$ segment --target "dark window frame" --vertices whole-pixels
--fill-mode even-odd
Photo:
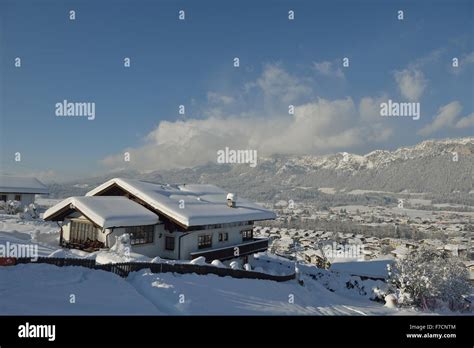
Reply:
[[[140,226],[136,226],[126,227],[126,231],[130,236],[130,245],[137,245],[152,244],[154,241],[154,225],[142,225]]]
[[[4,194],[0,195],[0,201],[2,201],[7,202],[8,198],[8,195]]]
[[[252,240],[253,240],[253,229],[249,230],[243,230],[242,233],[242,237],[243,241]]]
[[[174,251],[175,249],[175,237],[169,236],[165,236],[165,250]]]
[[[17,194],[16,196],[15,194],[15,199],[13,200],[17,201],[21,201],[21,194]]]
[[[204,234],[198,236],[198,249],[203,249],[212,247],[212,234]]]
[[[228,240],[228,232],[220,232],[219,235],[219,239],[218,237],[219,242],[229,241]]]

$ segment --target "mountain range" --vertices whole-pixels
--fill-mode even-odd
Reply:
[[[318,194],[320,188],[332,188],[346,192],[354,189],[395,192],[446,194],[459,192],[468,193],[473,191],[474,149],[474,137],[453,139],[433,140],[424,141],[414,146],[402,147],[393,151],[377,150],[364,155],[359,155],[343,152],[321,156],[307,155],[303,156],[277,155],[258,159],[258,165],[253,168],[246,164],[223,164],[211,163],[191,168],[172,169],[163,171],[141,172],[130,170],[124,170],[107,175],[83,180],[79,183],[53,184],[49,186],[53,195],[59,197],[83,194],[95,186],[110,178],[120,176],[161,183],[211,183],[248,198],[258,201],[270,201],[292,197],[299,199],[309,199]]]

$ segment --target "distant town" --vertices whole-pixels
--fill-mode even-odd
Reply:
[[[412,198],[394,205],[378,206],[351,205],[331,207],[321,210],[308,203],[299,203],[280,201],[271,205],[279,217],[275,220],[258,224],[254,229],[255,235],[270,238],[269,250],[278,255],[321,266],[335,260],[348,259],[361,260],[394,259],[403,258],[411,251],[423,245],[427,245],[444,252],[463,261],[470,274],[470,279],[474,282],[474,251],[472,241],[474,226],[474,211],[454,211],[440,210],[452,206],[439,204],[434,206],[427,200]]]

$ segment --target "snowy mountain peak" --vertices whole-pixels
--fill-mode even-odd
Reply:
[[[456,152],[471,156],[474,152],[474,137],[468,137],[466,138],[434,140],[427,140],[413,146],[407,147],[402,147],[392,151],[386,150],[375,150],[364,155],[360,155],[343,152],[330,155],[291,157],[285,165],[286,168],[298,166],[314,169],[328,169],[348,171],[355,171],[363,169],[373,169],[386,166],[394,162],[411,160],[419,158],[435,157]]]

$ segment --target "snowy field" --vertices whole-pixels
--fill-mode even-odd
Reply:
[[[298,285],[296,281],[280,283],[262,280],[238,279],[213,275],[201,276],[193,274],[180,275],[170,273],[154,274],[146,270],[133,273],[127,278],[123,279],[111,273],[79,267],[59,267],[42,264],[30,264],[0,268],[0,315],[84,315],[88,314],[171,315],[361,315],[377,315],[410,314],[410,312],[387,308],[380,304],[367,299],[340,295],[330,291],[316,281],[305,279],[305,286]],[[74,294],[75,304],[69,301]]]
[[[387,213],[399,216],[406,216],[410,218],[414,218],[419,217],[423,219],[432,219],[433,215],[433,211],[429,210],[412,209],[408,208],[388,207],[382,207],[382,210]],[[342,205],[337,207],[337,209],[344,209],[353,214],[354,214],[358,211],[364,213],[370,213],[373,208],[368,206],[360,205]],[[456,214],[460,216],[467,217],[474,217],[474,212],[470,212],[456,211],[457,212],[439,210],[441,211],[435,211],[436,214]]]
[[[183,275],[170,273],[154,274],[147,270],[132,273],[125,279],[108,272],[80,267],[59,267],[43,264],[25,264],[0,268],[0,315],[51,315],[55,314],[74,315],[99,314],[160,315],[203,315],[210,314],[233,315],[391,315],[422,314],[416,311],[387,308],[381,303],[370,300],[376,289],[384,285],[382,281],[360,280],[360,278],[320,269],[309,265],[300,265],[304,286],[299,285],[296,280],[281,282],[190,274]],[[59,229],[55,223],[47,223],[40,220],[22,220],[15,216],[0,214],[0,244],[11,243],[30,243],[38,245],[38,256],[93,258],[102,263],[127,261],[117,251],[102,251],[91,254],[75,250],[63,250],[58,247]],[[287,274],[294,265],[291,261],[268,254],[259,254],[252,264],[253,269],[274,274]],[[138,254],[131,256],[133,260],[152,261]],[[353,288],[347,288],[347,282],[358,285]],[[75,300],[71,303],[72,294]]]

